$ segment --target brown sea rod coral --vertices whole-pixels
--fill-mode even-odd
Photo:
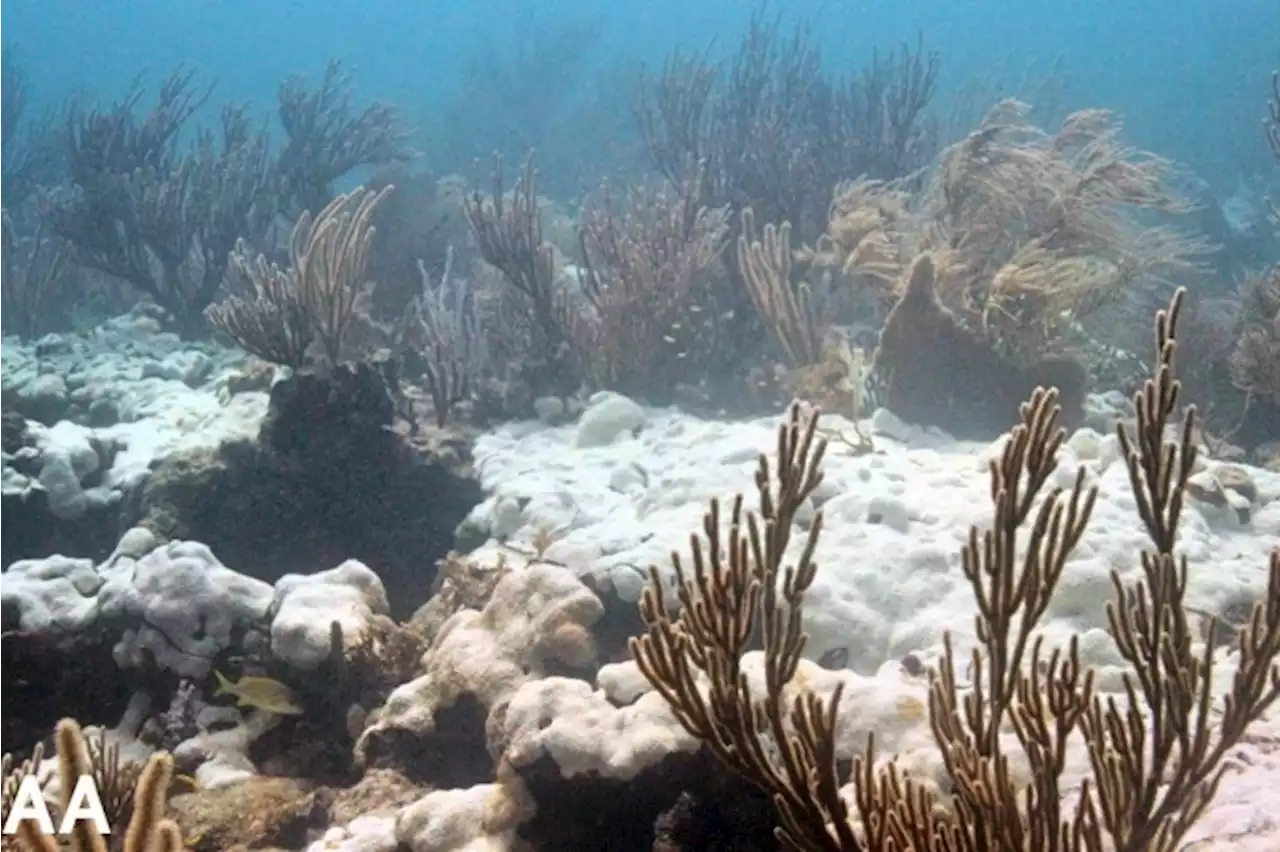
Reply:
[[[795,511],[821,483],[825,443],[816,437],[816,414],[805,420],[797,405],[779,431],[777,467],[761,456],[757,479],[759,513],[745,511],[741,495],[733,502],[726,537],[718,503],[712,502],[689,564],[673,555],[680,612],[672,616],[656,567],[640,604],[648,632],[631,643],[638,665],[687,731],[702,740],[721,761],[768,792],[775,803],[780,845],[795,852],[1038,852],[1042,850],[1173,852],[1211,803],[1224,771],[1224,757],[1280,694],[1280,547],[1270,557],[1268,590],[1236,640],[1237,670],[1221,703],[1213,695],[1214,640],[1196,650],[1184,602],[1188,561],[1174,549],[1185,490],[1196,462],[1195,411],[1189,408],[1172,443],[1165,438],[1179,408],[1180,388],[1173,371],[1181,291],[1156,321],[1157,368],[1136,398],[1137,431],[1117,426],[1122,453],[1150,546],[1142,554],[1142,578],[1131,587],[1113,574],[1116,598],[1108,607],[1111,639],[1129,668],[1120,697],[1098,692],[1092,671],[1081,664],[1075,637],[1064,648],[1050,649],[1035,633],[1073,549],[1087,527],[1097,493],[1081,467],[1069,489],[1049,487],[1064,439],[1055,390],[1035,389],[990,471],[994,524],[971,530],[961,568],[976,601],[978,645],[968,660],[969,686],[960,685],[960,664],[949,636],[941,664],[930,672],[930,723],[950,779],[950,795],[943,797],[890,762],[877,766],[872,742],[854,767],[852,806],[841,795],[835,748],[840,690],[826,700],[792,683],[805,643],[800,609],[818,568],[813,560],[824,517],[816,512],[797,562],[783,566]],[[754,634],[762,637],[766,658],[765,691],[756,695],[740,672],[741,658]],[[1063,799],[1067,753],[1083,741],[1089,767],[1088,779],[1069,803]],[[1032,770],[1024,777],[1012,774],[1004,732],[1009,730]],[[800,693],[790,704],[782,697],[788,684]]]
[[[241,292],[204,310],[210,324],[262,359],[294,368],[303,365],[313,347],[329,364],[337,363],[344,354],[344,345],[354,324],[365,316],[372,282],[367,279],[368,255],[373,236],[372,215],[378,204],[394,189],[388,186],[376,193],[359,188],[338,196],[314,216],[306,211],[294,226],[289,248],[290,265],[283,269],[259,254],[255,258],[242,240],[229,257],[229,276]]]
[[[559,281],[556,248],[544,239],[537,190],[537,173],[530,155],[509,195],[506,191],[502,161],[496,159],[489,196],[475,190],[463,202],[463,212],[483,262],[501,273],[502,286],[490,298],[495,358],[519,363],[516,372],[539,395],[556,395],[576,391],[581,368],[568,331],[571,308]]]
[[[568,330],[582,356],[586,376],[597,387],[605,387],[658,404],[666,404],[674,387],[702,384],[724,356],[719,338],[719,316],[727,305],[725,276],[719,260],[728,242],[729,223],[727,207],[708,208],[703,202],[697,178],[675,185],[630,187],[619,201],[605,188],[585,207],[580,230],[581,254],[586,269],[581,282],[587,310],[575,314]]]
[[[111,801],[128,802],[128,824],[112,822],[113,832],[124,828],[123,852],[182,852],[185,846],[176,823],[165,818],[167,794],[173,773],[173,760],[165,751],[153,754],[139,772],[121,772],[114,753],[100,739],[96,748],[85,737],[78,723],[70,718],[59,721],[55,733],[62,810],[66,808],[78,779],[86,775],[94,777],[105,805]],[[57,840],[42,833],[32,820],[18,824],[15,847],[22,852],[57,852],[64,848]],[[101,836],[90,822],[82,820],[76,823],[69,847],[74,852],[108,852],[108,838]],[[14,768],[11,756],[5,755],[4,795],[6,812],[22,778],[36,771],[42,750],[38,748],[32,759]],[[108,817],[122,817],[120,809],[108,808]]]

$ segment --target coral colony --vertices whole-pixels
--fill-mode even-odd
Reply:
[[[186,69],[109,105],[79,104],[47,122],[27,113],[22,68],[6,54],[3,183],[3,701],[5,850],[305,850],[309,852],[699,852],[715,850],[958,852],[1280,850],[1280,440],[1280,266],[1217,285],[1219,246],[1194,227],[1168,160],[1127,146],[1116,115],[1088,109],[1054,119],[1008,99],[950,130],[937,120],[939,56],[917,43],[847,78],[828,71],[804,26],[793,34],[757,15],[738,53],[723,62],[679,52],[630,93],[642,162],[631,162],[570,208],[539,191],[558,149],[460,178],[420,171],[402,113],[382,103],[361,107],[340,64],[280,87],[277,129],[230,105],[214,129],[201,124],[216,94]],[[1274,83],[1265,139],[1280,161],[1280,83]]]

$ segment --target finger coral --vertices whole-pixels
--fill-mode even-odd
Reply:
[[[254,258],[242,240],[229,255],[230,278],[241,285],[242,294],[204,309],[209,323],[261,359],[296,368],[306,360],[311,345],[317,346],[329,363],[337,363],[344,350],[344,343],[353,324],[365,310],[371,284],[365,277],[373,234],[372,215],[377,206],[393,189],[389,186],[376,193],[360,188],[338,196],[316,215],[306,211],[295,224],[290,243],[290,266],[284,271],[261,255]]]
[[[55,735],[61,808],[66,808],[77,780],[86,775],[94,778],[113,831],[124,830],[123,852],[181,852],[185,847],[176,823],[165,817],[167,795],[173,773],[173,760],[167,752],[155,752],[140,770],[128,771],[119,766],[117,754],[101,739],[87,739],[76,720],[68,718],[58,722]],[[44,835],[32,820],[19,823],[17,830],[17,848],[23,852],[57,852],[62,848],[54,838]],[[6,812],[22,778],[37,771],[42,755],[39,747],[31,759],[15,769],[9,756],[5,756],[4,798]],[[69,847],[76,852],[108,852],[107,838],[99,834],[90,822],[82,820],[76,823]]]

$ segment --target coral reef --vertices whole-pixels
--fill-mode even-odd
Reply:
[[[1240,327],[1239,337],[1229,359],[1231,377],[1235,385],[1252,399],[1273,410],[1280,410],[1280,266],[1245,284],[1242,302],[1237,321]]]
[[[1038,105],[962,92],[937,110],[940,59],[921,38],[850,73],[823,53],[819,18],[789,28],[760,7],[728,54],[675,51],[657,72],[612,55],[582,80],[604,19],[518,17],[514,42],[481,38],[463,75],[471,90],[424,137],[388,103],[360,102],[342,63],[283,82],[267,124],[236,103],[205,127],[214,93],[187,67],[112,104],[83,98],[32,117],[23,68],[4,52],[2,266],[3,634],[4,811],[34,779],[56,815],[68,813],[72,777],[84,772],[101,789],[111,833],[44,837],[28,823],[9,848],[336,852],[658,852],[805,850],[1173,852],[1280,845],[1268,795],[1280,778],[1280,486],[1277,250],[1263,194],[1243,185],[1231,197],[1127,142],[1117,115],[1097,108],[1061,114],[1056,67]],[[429,170],[465,166],[497,146],[490,183]],[[1274,78],[1266,139],[1280,158],[1280,77]],[[1157,314],[1155,360],[1131,344]]]
[[[175,795],[171,811],[189,848],[413,849],[417,852],[487,847],[628,852],[711,843],[725,848],[758,849],[779,822],[769,790],[728,771],[642,673],[651,657],[628,659],[625,644],[659,609],[678,626],[689,613],[705,613],[710,629],[729,630],[716,608],[637,607],[647,583],[641,566],[655,564],[692,521],[698,504],[733,487],[770,442],[773,419],[737,424],[703,421],[603,392],[590,400],[577,423],[509,423],[479,437],[470,463],[491,494],[472,508],[456,539],[470,552],[449,554],[434,582],[426,561],[401,575],[353,561],[303,561],[302,521],[278,524],[273,539],[223,537],[211,515],[201,528],[218,550],[131,530],[114,556],[100,563],[52,558],[14,564],[3,576],[5,689],[29,711],[4,714],[6,745],[32,746],[65,707],[86,718],[124,717],[102,740],[139,764],[161,745],[198,787]],[[949,474],[931,473],[961,446],[909,426],[882,410],[873,417],[875,448],[857,451],[833,440],[823,464],[840,478],[769,498],[789,511],[787,561],[804,555],[805,531],[820,534],[813,559],[843,567],[793,575],[807,586],[798,620],[729,631],[743,642],[734,669],[753,696],[775,696],[785,726],[796,701],[819,697],[835,714],[831,777],[849,797],[848,772],[865,757],[870,734],[880,755],[897,755],[900,776],[953,807],[956,791],[932,728],[930,671],[944,666],[938,629],[953,630],[955,654],[968,653],[970,581],[946,556],[963,524],[991,528],[971,473],[1000,449],[961,449]],[[403,440],[385,427],[395,408],[374,366],[363,364],[302,371],[277,383],[257,441],[222,445],[249,470],[324,470],[349,485],[369,446],[397,447],[381,478],[411,463]],[[1093,671],[1099,697],[1123,689],[1098,598],[1140,539],[1120,521],[1133,507],[1121,440],[1081,429],[1041,461],[1044,487],[1072,487],[1074,465],[1086,464],[1102,489],[1079,547],[1059,556],[1070,561],[1040,621],[1052,638],[1080,632],[1080,667]],[[1248,608],[1271,592],[1247,571],[1280,521],[1280,482],[1262,471],[1195,459],[1185,495],[1190,549],[1221,554],[1212,577],[1198,573],[1184,594],[1188,618],[1229,617],[1234,636],[1248,635]],[[230,677],[266,677],[286,686],[303,714],[282,716],[228,706],[213,695],[213,669]],[[717,545],[699,552],[708,567],[714,553],[752,557],[745,501],[739,540],[719,522]],[[798,641],[790,680],[763,651],[775,627]],[[687,685],[704,697],[716,691],[716,665],[687,667]],[[1071,803],[1087,754],[1074,745],[1062,787]],[[240,492],[226,482],[210,490],[191,479],[189,505]],[[1011,777],[1023,784],[1027,765],[1006,735]],[[788,471],[803,442],[772,439]],[[679,581],[660,569],[653,574],[672,603],[681,595]],[[292,563],[298,572],[268,584],[252,575]],[[1211,835],[1236,830],[1226,815],[1210,809]],[[325,498],[376,494],[385,486],[360,484]],[[399,515],[394,529],[415,529],[427,515]],[[1223,794],[1240,801],[1239,777],[1227,775]],[[242,531],[264,508],[229,516]],[[746,584],[738,587],[743,607],[765,588]],[[831,414],[827,426],[837,435],[853,427]],[[772,737],[754,759],[777,757]],[[433,599],[402,623],[396,623],[429,594]]]
[[[173,773],[173,760],[167,753],[154,753],[139,770],[122,774],[116,757],[104,753],[101,738],[95,750],[74,719],[66,718],[58,723],[55,734],[58,778],[56,784],[60,808],[66,808],[77,781],[84,776],[96,777],[104,807],[109,802],[118,806],[106,808],[112,833],[124,829],[123,851],[128,852],[182,852],[185,848],[177,823],[165,817],[168,792]],[[17,848],[25,852],[57,852],[62,848],[56,840],[43,834],[31,820],[24,820],[17,825]],[[10,755],[5,754],[3,780],[6,813],[21,779],[39,771],[41,754],[38,750],[32,759],[15,768]],[[107,839],[85,820],[76,822],[69,847],[77,852],[108,852]]]
[[[1274,436],[1280,428],[1280,304],[1280,267],[1271,261],[1264,269],[1248,268],[1234,276],[1235,292],[1214,298],[1191,299],[1186,311],[1184,337],[1198,356],[1183,369],[1186,396],[1202,410],[1204,429],[1213,435],[1221,452],[1254,453],[1258,462],[1266,464]],[[1280,163],[1280,146],[1277,141],[1280,112],[1277,76],[1272,77],[1273,96],[1264,126],[1271,152]],[[1273,207],[1270,216],[1260,216],[1255,230],[1265,233],[1273,242],[1280,235]]]
[[[465,469],[451,469],[447,460],[426,458],[391,429],[396,417],[395,380],[375,365],[364,362],[302,370],[272,387],[269,407],[256,438],[169,457],[154,470],[139,493],[132,519],[165,537],[206,541],[224,560],[269,583],[290,572],[307,573],[354,557],[373,567],[387,587],[397,617],[407,616],[428,597],[436,562],[452,548],[454,528],[481,497]]]
[[[959,437],[982,438],[1003,430],[1003,425],[1035,386],[1058,387],[1063,426],[1073,428],[1082,422],[1087,376],[1081,364],[1064,357],[1022,363],[1000,354],[940,303],[937,290],[938,270],[931,254],[918,257],[907,275],[905,291],[887,316],[872,368],[884,385],[883,400],[889,409],[910,422],[938,425]]]
[[[292,78],[280,87],[278,113],[287,143],[274,152],[245,105],[228,105],[222,109],[219,135],[203,130],[187,143],[185,135],[191,121],[210,100],[214,87],[196,88],[194,72],[180,67],[165,79],[150,110],[140,116],[136,110],[144,92],[137,83],[125,98],[106,109],[75,109],[71,113],[65,147],[69,184],[55,189],[43,200],[42,219],[68,243],[78,263],[130,284],[158,304],[186,335],[197,336],[205,329],[204,309],[217,297],[232,249],[243,239],[267,247],[277,214],[293,216],[303,209],[319,210],[329,201],[332,183],[358,166],[398,161],[407,155],[393,108],[376,105],[353,117],[348,82],[340,74],[340,63],[330,62],[320,87],[309,93],[299,78]]]
[[[284,271],[260,255],[253,259],[245,242],[239,241],[228,262],[246,295],[207,307],[204,314],[214,328],[226,333],[249,352],[267,361],[291,367],[301,367],[313,346],[326,362],[336,365],[346,351],[344,346],[353,323],[366,315],[372,285],[366,277],[367,259],[373,237],[372,218],[376,207],[395,187],[388,186],[377,192],[365,192],[362,187],[336,197],[313,218],[309,211],[301,214],[294,227],[290,244],[290,266]]]
[[[360,166],[397,164],[406,160],[413,154],[407,145],[408,134],[401,125],[398,110],[389,104],[375,103],[356,112],[352,104],[352,81],[344,72],[340,60],[330,58],[317,88],[309,91],[304,75],[293,75],[280,85],[278,93],[278,117],[288,140],[273,162],[268,180],[277,208],[292,217],[324,208],[333,196],[333,184]]]
[[[469,733],[483,745],[487,714],[499,711],[522,685],[558,672],[588,669],[596,660],[590,626],[603,614],[599,600],[573,577],[553,566],[537,566],[503,576],[481,611],[464,610],[451,616],[440,627],[421,665],[426,674],[398,688],[356,746],[359,758],[375,766],[390,761],[407,772],[422,773],[437,786],[457,786],[460,779],[435,777],[431,773],[431,755],[449,755],[457,751],[432,744],[433,736],[454,739]],[[405,731],[413,732],[414,752],[404,747]]]
[[[20,235],[7,206],[0,218],[0,258],[4,268],[0,272],[0,314],[5,332],[28,338],[39,337],[41,333],[59,324],[74,274],[67,248],[39,222],[28,237]]]
[[[1114,578],[1117,599],[1107,606],[1110,637],[1132,670],[1123,679],[1124,698],[1107,697],[1079,656],[1079,637],[1052,651],[1034,632],[1088,523],[1098,493],[1079,469],[1069,490],[1054,488],[1039,502],[1067,433],[1057,427],[1056,391],[1035,390],[990,473],[996,523],[988,531],[972,528],[962,563],[978,607],[978,643],[961,678],[950,636],[938,668],[930,672],[929,717],[943,763],[945,787],[893,762],[876,765],[874,738],[853,770],[853,806],[842,796],[835,756],[841,688],[828,699],[803,688],[791,699],[784,690],[797,679],[805,640],[801,625],[803,599],[817,574],[813,555],[822,527],[822,513],[814,516],[797,563],[782,568],[794,513],[820,484],[825,442],[815,440],[816,416],[803,423],[798,405],[779,434],[776,474],[763,456],[756,478],[760,514],[744,515],[742,497],[735,498],[724,542],[717,503],[712,501],[688,568],[675,556],[680,616],[670,617],[661,576],[653,569],[641,607],[649,631],[632,643],[640,669],[686,728],[727,765],[768,791],[778,814],[777,840],[789,850],[917,849],[1040,849],[1054,838],[1086,850],[1175,850],[1208,807],[1223,776],[1222,761],[1280,694],[1280,550],[1272,551],[1267,594],[1238,636],[1236,669],[1219,713],[1214,708],[1214,625],[1204,651],[1195,651],[1184,602],[1188,562],[1176,552],[1176,534],[1189,477],[1195,466],[1194,409],[1187,410],[1176,443],[1165,440],[1180,389],[1173,374],[1179,293],[1156,321],[1157,370],[1136,398],[1138,430],[1117,429],[1123,455],[1151,547],[1142,553],[1143,577],[1135,586]],[[1070,808],[1062,807],[1063,775],[1077,734],[1088,754],[1088,777]],[[757,630],[764,647],[765,689],[757,694],[740,674],[744,651]],[[1028,771],[1018,771],[1008,755],[1015,747],[1024,753]]]
[[[644,81],[637,106],[646,151],[658,171],[677,185],[701,170],[704,203],[712,207],[732,205],[735,214],[751,206],[763,222],[790,221],[800,241],[813,239],[822,229],[831,186],[853,174],[888,180],[913,172],[932,155],[933,131],[924,113],[935,91],[940,57],[920,44],[875,57],[866,69],[843,78],[827,73],[811,20],[799,23],[791,33],[784,32],[780,17],[769,20],[763,10],[756,10],[731,60],[717,64],[707,52],[672,54],[659,73]]]
[[[581,227],[581,254],[585,267],[581,288],[589,309],[569,314],[569,331],[589,383],[658,405],[668,403],[683,388],[713,392],[708,379],[726,373],[717,325],[726,299],[726,284],[720,262],[729,229],[727,207],[709,208],[702,203],[697,177],[684,185],[656,190],[637,187],[626,192],[621,211],[607,189],[585,209]]]
[[[59,123],[66,118],[58,108],[48,109],[33,117],[29,111],[33,93],[28,72],[20,58],[22,52],[13,45],[6,45],[1,68],[3,90],[0,94],[0,144],[9,152],[0,168],[0,201],[7,212],[23,205],[41,186],[55,177],[59,169],[61,152],[55,141]]]
[[[1082,357],[1079,328],[1099,317],[1128,316],[1103,307],[1128,304],[1130,291],[1149,290],[1196,270],[1196,260],[1209,248],[1202,240],[1167,227],[1141,227],[1133,211],[1182,211],[1186,205],[1169,184],[1170,165],[1157,157],[1123,147],[1114,116],[1091,110],[1067,116],[1060,131],[1050,135],[1029,125],[1026,105],[1003,101],[971,135],[943,150],[919,192],[906,183],[862,179],[837,186],[830,209],[827,232],[796,255],[820,282],[782,280],[773,291],[802,293],[804,306],[805,340],[821,341],[841,315],[887,313],[874,375],[888,407],[910,420],[983,437],[999,432],[1004,418],[1037,382],[1061,387],[1068,427],[1075,423],[1075,407],[1087,382]],[[903,311],[912,300],[917,306],[932,301],[947,310],[948,345],[933,345],[925,322],[904,321]],[[925,301],[906,297],[919,280],[909,271],[920,251],[932,253],[932,298]],[[917,359],[921,368],[896,375],[887,368],[906,359]],[[943,355],[925,369],[929,351],[956,355],[957,375],[949,376],[952,360]],[[977,373],[965,366],[976,359],[986,366]],[[815,345],[810,343],[805,360],[815,364]],[[972,411],[952,411],[952,400]],[[763,305],[788,303],[776,296]],[[766,324],[778,329],[781,320],[772,318]]]
[[[53,229],[73,246],[78,262],[123,280],[149,295],[188,333],[203,328],[201,312],[220,287],[228,253],[240,236],[251,232],[255,204],[262,195],[268,157],[266,141],[243,107],[228,106],[223,113],[221,138],[207,133],[183,148],[177,142],[184,126],[207,101],[212,91],[194,88],[194,73],[180,68],[163,81],[152,109],[140,118],[133,111],[143,92],[136,86],[125,100],[106,110],[78,111],[70,123],[68,147],[71,185],[49,199],[47,215]]]
[[[488,199],[476,190],[464,204],[464,213],[484,262],[500,271],[506,286],[494,294],[491,313],[502,320],[495,330],[501,334],[501,349],[492,353],[499,363],[508,365],[534,396],[569,394],[577,389],[577,371],[573,365],[574,354],[566,334],[566,305],[558,281],[556,252],[552,244],[543,239],[534,165],[531,157],[525,164],[508,200],[505,194],[501,161],[496,164],[492,179],[492,191]]]

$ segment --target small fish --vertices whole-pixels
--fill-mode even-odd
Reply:
[[[829,670],[840,670],[848,668],[849,656],[849,650],[845,647],[837,647],[831,649],[826,652],[819,658],[818,663],[822,668]]]
[[[915,653],[909,653],[901,659],[900,663],[903,673],[911,677],[920,677],[926,673],[925,665]]]
[[[928,713],[928,708],[927,704],[918,698],[906,695],[900,695],[896,701],[896,708],[899,714],[908,721],[916,721],[927,717]]]
[[[300,715],[305,711],[294,702],[293,694],[288,686],[274,679],[260,676],[242,676],[239,681],[233,683],[219,671],[214,670],[219,685],[214,693],[215,697],[229,695],[236,697],[238,706],[248,706],[279,715]]]

